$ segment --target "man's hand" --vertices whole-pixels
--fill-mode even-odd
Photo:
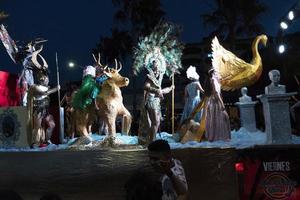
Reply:
[[[164,88],[163,90],[162,88],[162,93],[165,94],[166,94],[170,92],[174,89],[175,89],[175,87],[173,84],[172,86]]]
[[[162,100],[164,98],[163,93],[164,95],[163,90],[159,89],[158,89],[157,94]]]
[[[175,85],[171,85],[170,87],[170,91],[173,91],[171,90],[175,89]]]
[[[172,166],[173,168],[175,164],[173,160],[171,159],[167,160],[160,160],[160,165],[163,172],[169,176],[173,175],[173,172],[171,170]]]

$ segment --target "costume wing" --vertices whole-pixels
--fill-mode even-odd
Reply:
[[[223,90],[232,90],[236,89],[234,88],[228,84],[233,78],[239,74],[240,74],[247,70],[247,66],[250,65],[244,61],[231,52],[227,50],[222,46],[220,44],[217,38],[216,36],[212,41],[212,64],[213,68],[218,76],[219,79]]]
[[[15,63],[16,63],[15,56],[18,52],[18,49],[14,41],[9,35],[6,29],[2,23],[0,26],[0,38],[3,44],[9,55],[13,61]]]

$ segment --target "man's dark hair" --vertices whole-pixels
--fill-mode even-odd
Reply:
[[[154,141],[148,145],[148,150],[154,152],[170,152],[170,146],[166,140],[159,139],[159,140]]]

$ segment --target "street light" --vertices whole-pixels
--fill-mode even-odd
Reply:
[[[68,65],[70,68],[74,68],[75,67],[75,63],[73,62],[69,62]]]

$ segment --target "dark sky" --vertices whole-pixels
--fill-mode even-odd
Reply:
[[[14,40],[26,41],[38,37],[42,37],[49,40],[45,45],[42,53],[49,63],[51,76],[50,75],[51,82],[56,82],[55,53],[58,51],[60,71],[60,75],[62,83],[68,80],[80,80],[82,74],[80,68],[74,69],[69,69],[66,64],[71,60],[81,66],[93,63],[91,49],[95,47],[101,36],[109,36],[111,28],[113,24],[113,15],[116,10],[113,6],[110,0],[79,0],[75,1],[63,0],[45,0],[41,1],[31,0],[2,0],[0,4],[0,9],[10,14],[9,18],[5,23],[10,34]],[[163,8],[165,10],[167,19],[183,26],[182,39],[183,42],[200,42],[202,37],[206,36],[210,32],[202,24],[200,17],[200,13],[205,13],[212,8],[209,0],[162,0]],[[262,0],[268,7],[267,13],[261,16],[261,20],[265,28],[267,35],[276,35],[278,29],[280,17],[287,12],[290,7],[299,0]],[[15,73],[19,73],[23,67],[14,65],[7,54],[2,44],[0,46],[0,70],[9,71]]]

